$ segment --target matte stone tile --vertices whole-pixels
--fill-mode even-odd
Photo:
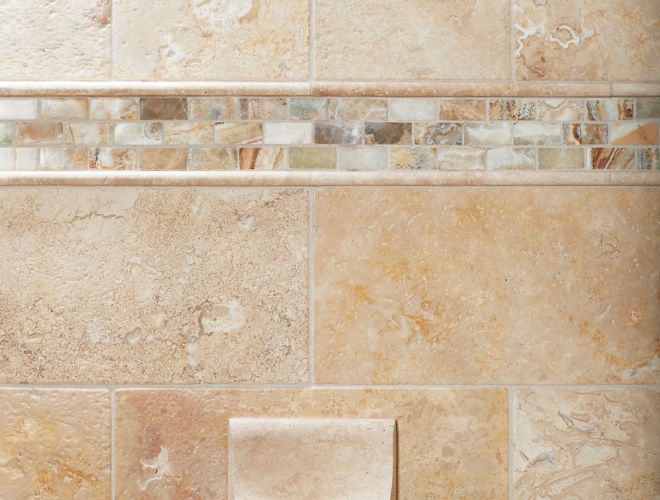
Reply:
[[[83,147],[41,147],[39,154],[39,165],[41,170],[72,170],[87,169],[89,162],[89,152],[87,148]]]
[[[0,170],[39,170],[39,159],[40,153],[39,148],[32,147],[24,148],[13,148],[5,147],[0,149]]]
[[[362,389],[242,390],[119,390],[116,395],[116,490],[118,498],[182,498],[227,499],[227,421],[233,417],[389,418],[397,420],[398,448],[398,480],[399,498],[507,498],[507,392],[500,389]]]
[[[115,125],[115,144],[120,145],[159,145],[163,143],[163,122],[127,122],[125,123],[119,123]]]
[[[188,148],[142,148],[138,150],[138,166],[140,170],[187,170]]]
[[[363,125],[359,123],[329,122],[314,122],[314,143],[319,144],[361,144],[363,140]]]
[[[239,149],[239,168],[245,170],[279,170],[286,169],[287,165],[286,156],[284,147],[272,146],[264,147],[249,147]]]
[[[653,498],[660,496],[660,480],[657,452],[660,447],[660,420],[656,417],[660,406],[660,390],[651,388],[609,389],[570,389],[537,388],[516,390],[514,405],[514,493],[517,498]]]
[[[412,123],[378,122],[368,122],[364,124],[364,140],[365,144],[411,144],[412,138]]]
[[[307,308],[307,195],[304,191],[270,189],[93,187],[89,188],[42,187],[3,187],[0,199],[0,273],[0,316],[2,326],[0,376],[4,383],[75,383],[79,384],[138,383],[297,383],[307,381]]]
[[[50,98],[41,100],[40,114],[40,118],[45,119],[61,120],[78,119],[87,119],[89,111],[89,104],[87,98]]]
[[[660,119],[660,98],[641,98],[637,100],[637,115],[636,115],[638,119],[652,119],[656,120]]]
[[[562,169],[585,169],[585,153],[583,148],[563,148],[538,148],[538,167],[543,170]]]
[[[291,98],[289,101],[289,111],[291,119],[306,120],[323,120],[336,119],[338,111],[338,99],[330,98]]]
[[[215,124],[215,143],[220,144],[232,145],[235,144],[254,144],[261,143],[263,139],[262,123],[250,122],[221,122]]]
[[[389,102],[389,121],[435,121],[438,114],[438,100],[431,98],[401,98],[399,99],[391,99]]]
[[[537,119],[541,121],[579,121],[584,119],[585,113],[585,106],[583,101],[560,99],[544,99],[537,102]]]
[[[133,170],[137,168],[138,164],[138,154],[136,150],[122,147],[100,147],[90,149],[89,164],[89,169],[110,170]]]
[[[238,104],[238,100],[234,97],[216,97],[212,98],[188,98],[190,119],[199,120],[233,120],[238,119],[239,115]]]
[[[0,119],[5,120],[27,120],[36,119],[38,115],[38,99],[10,98],[0,98]]]
[[[437,147],[436,154],[435,168],[445,170],[477,170],[486,168],[486,150],[477,148],[450,146]]]
[[[294,169],[334,169],[336,165],[336,149],[333,147],[291,147],[289,150],[289,168]]]
[[[114,75],[116,79],[135,80],[283,80],[287,81],[308,79],[309,73],[309,2],[297,0],[279,0],[275,2],[260,2],[253,0],[234,2],[209,2],[199,1],[182,3],[178,0],[115,0],[113,12]],[[145,20],[149,21],[149,29],[144,29]]]
[[[605,169],[614,170],[627,170],[636,168],[636,150],[627,148],[590,148],[588,156],[589,157],[588,164],[590,168],[601,170]]]
[[[660,199],[656,188],[475,188],[328,188],[315,192],[314,285],[315,374],[317,383],[377,384],[566,383],[657,383],[657,357],[660,275],[657,270],[657,257],[660,253]],[[347,219],[345,213],[360,214]]]
[[[0,2],[0,39],[6,49],[0,61],[0,80],[110,80],[111,54],[111,0],[62,0],[47,2],[40,0],[21,0]]]
[[[388,153],[387,148],[374,146],[363,146],[361,147],[339,147],[337,154],[337,168],[343,170],[378,170],[387,168],[388,160]]]
[[[528,170],[536,168],[536,151],[531,148],[522,148],[501,147],[489,149],[487,153],[487,168],[490,170]]]
[[[643,170],[660,170],[660,148],[643,148],[638,151],[638,169]]]
[[[62,124],[63,130],[64,143],[74,145],[104,146],[112,144],[114,132],[114,125],[110,123],[102,123],[90,121],[68,123]]]
[[[244,120],[287,120],[289,115],[288,102],[287,98],[241,98],[239,102],[240,108],[240,118]]]
[[[389,152],[389,158],[388,160],[389,168],[396,169],[421,169],[425,170],[437,168],[437,152],[435,148],[429,147],[392,147]]]
[[[2,461],[0,472],[0,497],[8,499],[31,498],[106,499],[111,496],[111,458],[110,401],[109,392],[104,390],[27,389],[0,389],[0,450]]]
[[[142,98],[140,101],[140,118],[143,120],[186,120],[188,117],[188,103],[187,98]]]
[[[202,148],[191,148],[189,164],[189,170],[230,170],[238,168],[238,164],[234,148],[218,147],[204,147]]]
[[[659,126],[657,122],[636,122],[631,121],[627,122],[616,122],[611,124],[611,140],[613,145],[656,145],[659,141]]]
[[[519,122],[513,124],[513,137],[515,145],[557,145],[562,144],[563,134],[563,129],[562,124],[556,123],[532,122]]]
[[[55,123],[36,121],[34,122],[25,122],[16,124],[14,134],[14,145],[42,145],[63,144],[63,128],[62,123],[57,122]]]
[[[163,123],[163,134],[164,144],[169,145],[199,145],[212,144],[214,140],[214,124],[211,122],[173,121],[167,121]]]
[[[587,118],[592,121],[603,121],[630,120],[634,118],[635,99],[613,99],[592,99],[586,101]]]
[[[415,144],[422,145],[460,145],[463,141],[463,124],[447,122],[440,122],[438,123],[415,123],[414,127],[415,135]]]
[[[575,144],[582,145],[587,144],[591,145],[606,144],[608,143],[609,129],[607,124],[577,123],[565,124],[563,130],[563,142],[570,145]]]
[[[90,98],[89,111],[89,117],[93,120],[137,120],[139,117],[139,100],[136,98]]]
[[[660,14],[657,3],[646,0],[598,0],[582,1],[548,0],[541,2],[533,0],[513,0],[513,36],[516,78],[523,80],[657,80],[660,75],[657,63],[657,55],[660,50],[660,37],[657,30]]]
[[[468,123],[464,125],[464,139],[465,145],[476,146],[487,146],[508,145],[513,143],[513,132],[512,123],[508,122],[494,122],[490,123]]]
[[[375,98],[340,98],[338,108],[338,119],[348,121],[386,121],[388,118],[388,103],[387,99]]]
[[[312,123],[298,122],[267,122],[263,124],[263,139],[265,144],[312,144],[314,128]]]
[[[461,0],[445,0],[440,9],[434,0],[407,2],[404,9],[398,0],[319,0],[316,4],[315,49],[315,78],[332,80],[355,79],[383,79],[406,80],[431,79],[506,79],[510,77],[509,29],[509,4],[507,0],[492,0],[488,2],[465,2]]]
[[[441,120],[456,121],[478,121],[486,119],[486,101],[478,99],[441,99],[439,102],[439,112],[438,117]]]
[[[489,101],[489,116],[491,120],[505,120],[509,121],[530,120],[536,119],[537,109],[537,102],[532,100],[510,99],[497,99]]]

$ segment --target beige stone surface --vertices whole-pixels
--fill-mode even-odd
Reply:
[[[0,1],[0,37],[6,50],[0,60],[0,80],[106,80],[110,78],[111,39],[111,0],[62,0],[45,2],[41,0]]]
[[[178,0],[115,0],[113,11],[114,78],[128,80],[306,80],[309,75],[309,2],[305,0],[277,0],[266,2],[255,0],[223,2],[196,1],[183,3]],[[145,18],[149,20],[149,29],[144,29]]]
[[[119,390],[116,395],[116,498],[168,499],[193,498],[202,500],[227,498],[227,421],[233,417],[266,417],[386,418],[397,420],[398,450],[398,482],[399,500],[410,500],[424,498],[482,498],[503,499],[507,498],[507,392],[496,388],[456,390],[442,389],[356,389],[186,390]]]
[[[316,382],[322,383],[444,383],[658,383],[660,269],[659,191],[652,188],[474,188],[461,189],[437,188],[328,188],[315,191],[314,317]]]
[[[513,0],[513,38],[517,78],[524,80],[614,80],[636,81],[655,80],[660,79],[660,70],[657,62],[660,49],[660,7],[657,1],[641,0],[548,0],[541,2],[534,0]]]
[[[364,500],[394,500],[396,496],[396,423],[394,419],[314,418],[230,418],[229,423],[228,452],[228,496],[230,500],[243,500],[263,498],[334,500],[338,498],[358,498]]]
[[[308,196],[302,190],[182,188],[25,188],[3,188],[0,194],[0,305],[0,378],[5,383],[146,383],[303,382],[307,380],[307,217]]]
[[[660,497],[660,468],[658,464],[658,452],[660,448],[660,421],[657,416],[660,405],[660,391],[656,388],[606,389],[576,389],[535,388],[516,390],[514,405],[514,494],[516,498],[539,498],[554,499],[577,498],[624,498],[647,499]]]
[[[110,498],[111,466],[110,396],[107,390],[26,389],[0,389],[0,499],[52,499],[100,500]]]
[[[317,0],[316,5],[315,48],[315,78],[328,80],[385,79],[401,80],[432,79],[454,80],[458,79],[495,80],[509,79],[510,75],[509,32],[509,2],[505,0],[445,0],[440,7],[435,0],[418,0],[402,4],[397,0]]]

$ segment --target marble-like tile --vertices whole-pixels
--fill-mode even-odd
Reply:
[[[308,98],[303,97],[299,98],[291,98],[289,101],[289,113],[291,119],[306,120],[323,120],[336,119],[338,112],[338,100],[326,98]]]
[[[659,143],[659,126],[657,122],[644,122],[629,121],[625,122],[616,122],[611,124],[611,140],[613,145],[655,145]]]
[[[372,146],[352,147],[339,147],[337,154],[337,168],[341,170],[378,170],[387,168],[388,160],[388,152],[386,147]]]
[[[505,120],[509,121],[534,120],[537,114],[537,102],[533,100],[521,99],[513,99],[506,98],[502,99],[489,100],[489,114],[490,120]]]
[[[361,144],[363,140],[363,125],[359,123],[343,122],[314,122],[314,142],[317,144]]]
[[[245,170],[281,170],[286,168],[287,164],[285,148],[274,146],[268,146],[264,147],[247,147],[239,149],[239,168]]]
[[[236,155],[234,148],[222,147],[195,147],[191,149],[189,163],[189,170],[229,170],[236,169],[238,166]]]
[[[420,79],[471,80],[506,79],[510,77],[509,29],[509,4],[507,0],[492,0],[485,2],[445,0],[440,9],[434,0],[425,0],[406,3],[404,9],[398,0],[318,0],[316,4],[315,49],[315,78],[330,80],[364,79],[416,80]]]
[[[114,78],[128,80],[264,80],[277,81],[303,80],[309,77],[309,2],[297,0],[279,0],[275,2],[263,2],[256,0],[244,0],[236,2],[209,2],[199,1],[182,3],[178,0],[164,0],[145,2],[141,0],[115,0],[113,11]],[[149,19],[149,29],[144,29],[144,20]]]
[[[120,145],[159,145],[163,143],[163,126],[162,122],[127,122],[125,123],[119,123],[115,125],[115,144]]]
[[[437,188],[328,188],[316,191],[314,281],[315,374],[317,383],[381,384],[559,383],[645,383],[658,381],[657,359],[660,276],[656,263],[660,250],[660,199],[656,188],[474,188],[467,189]],[[360,214],[349,218],[341,216],[347,213]]]
[[[39,167],[43,170],[72,170],[87,169],[89,162],[89,152],[87,148],[81,147],[41,147],[39,151]]]
[[[39,148],[28,147],[26,148],[0,148],[0,170],[39,170],[40,154]]]
[[[40,0],[23,0],[0,2],[0,39],[6,49],[0,61],[0,80],[106,80],[110,78],[111,54],[111,0],[62,0],[47,2]]]
[[[11,98],[0,98],[0,120],[27,120],[36,119],[38,115],[38,108],[39,104],[37,99]]]
[[[484,149],[468,147],[442,146],[437,148],[436,155],[435,168],[445,170],[480,170],[486,168],[486,152]]]
[[[89,115],[92,120],[137,120],[139,116],[139,102],[137,98],[90,98]]]
[[[288,100],[285,98],[270,98],[266,97],[260,98],[241,98],[239,102],[240,116],[241,120],[285,120],[289,118]]]
[[[0,497],[4,499],[56,498],[101,500],[111,497],[111,410],[109,391],[102,390],[26,389],[0,389]]]
[[[76,188],[42,187],[3,188],[0,198],[0,260],[0,316],[2,323],[0,377],[5,383],[230,383],[292,383],[308,380],[307,270],[308,194],[301,190],[272,189],[100,187]]]
[[[352,98],[348,97],[339,99],[337,119],[347,121],[386,121],[388,118],[388,103],[387,99],[375,98]]]
[[[565,147],[559,148],[538,148],[538,168],[542,170],[585,169],[585,153],[583,148]]]
[[[312,123],[298,122],[267,122],[263,124],[263,140],[265,144],[312,144],[313,140],[314,127]]]
[[[645,0],[548,0],[541,2],[533,0],[513,0],[513,13],[515,64],[516,78],[523,80],[657,80],[660,75],[657,62],[657,55],[660,50],[660,38],[657,27],[660,20],[660,12],[656,2]]]
[[[336,164],[336,149],[333,147],[291,147],[289,150],[289,168],[294,169],[334,169]]]
[[[14,139],[14,144],[19,145],[50,145],[63,143],[63,128],[62,123],[56,122],[47,122],[36,121],[32,122],[24,122],[15,124]]]
[[[591,99],[586,101],[587,118],[592,121],[605,121],[630,120],[634,118],[635,99],[612,98],[610,99]]]
[[[163,134],[164,144],[169,145],[204,145],[214,143],[214,124],[210,122],[178,121],[167,121],[163,123]]]
[[[159,148],[140,148],[138,151],[138,168],[145,171],[154,170],[186,170],[188,159],[188,148],[157,147]]]
[[[399,98],[397,99],[391,99],[389,103],[389,121],[435,121],[438,114],[438,100],[430,98]]]
[[[263,137],[262,124],[253,122],[220,122],[215,124],[215,142],[219,144],[233,145],[234,144],[253,144],[262,143]]]
[[[398,498],[507,498],[507,392],[500,389],[364,389],[240,390],[215,390],[119,390],[116,395],[116,490],[118,498],[182,498],[227,499],[227,421],[233,417],[264,417],[389,418],[397,420],[398,448]]]
[[[487,151],[487,168],[490,170],[526,170],[535,169],[537,164],[536,157],[536,151],[532,148],[523,148],[499,147],[490,149]]]
[[[491,123],[468,123],[464,125],[464,139],[465,145],[474,146],[508,145],[513,143],[513,132],[512,123],[508,122],[493,122]]]
[[[382,122],[368,122],[364,124],[364,140],[365,144],[411,144],[412,138],[412,123]]]
[[[202,98],[188,98],[189,108],[189,114],[191,119],[200,120],[233,120],[239,117],[238,99],[234,97],[206,97]]]
[[[609,129],[607,124],[579,123],[573,123],[571,124],[564,124],[563,129],[563,140],[564,144],[573,145],[591,145],[608,144]]]
[[[537,102],[537,119],[541,121],[579,121],[584,119],[585,113],[585,106],[583,101],[564,99],[544,99]]]
[[[455,121],[480,121],[486,119],[486,101],[479,99],[441,99],[439,102],[439,110],[438,117],[440,120]]]
[[[660,98],[641,98],[637,100],[637,111],[636,118],[644,120],[660,120]]]
[[[415,137],[415,144],[420,145],[460,145],[463,141],[463,125],[458,123],[446,122],[439,122],[437,123],[415,123],[414,127]]]
[[[89,169],[108,170],[135,170],[138,166],[138,155],[135,149],[119,147],[96,147],[91,150],[89,156]]]
[[[660,446],[660,421],[657,417],[660,406],[660,390],[651,388],[609,389],[571,389],[535,388],[516,390],[513,412],[514,424],[514,494],[516,498],[628,498],[651,499],[660,496],[660,474],[658,466],[658,450]]]
[[[114,126],[110,123],[103,123],[88,121],[80,122],[66,123],[62,125],[63,131],[64,143],[74,145],[105,146],[112,144],[114,132]]]
[[[41,100],[40,111],[40,118],[45,119],[59,120],[80,119],[87,119],[89,111],[89,104],[87,98],[50,98]]]
[[[391,419],[321,418],[230,418],[228,433],[228,500],[267,498],[291,498],[325,500],[335,500],[339,498],[353,498],[367,500],[390,500],[396,498],[396,421]]]
[[[435,148],[429,147],[394,147],[390,149],[388,163],[389,168],[396,169],[402,169],[425,170],[437,168],[437,152]]]
[[[563,132],[562,124],[555,123],[533,122],[519,122],[513,124],[513,139],[515,145],[557,145],[562,144]]]
[[[660,148],[643,148],[638,151],[638,170],[660,170]]]
[[[636,150],[628,148],[590,148],[588,152],[588,166],[593,169],[600,170],[627,170],[636,168]]]

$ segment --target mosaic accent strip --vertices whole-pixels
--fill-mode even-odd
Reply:
[[[167,97],[89,98],[72,97],[66,98],[0,98],[0,170],[69,170],[92,169],[155,170],[329,170],[442,170],[659,169],[660,98],[612,98],[598,99],[502,98],[482,99],[458,98],[223,97]]]

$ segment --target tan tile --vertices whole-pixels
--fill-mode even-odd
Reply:
[[[1,2],[0,7],[0,39],[5,47],[10,47],[0,61],[0,80],[106,80],[110,78],[111,54],[110,40],[111,36],[111,0],[62,0],[45,3],[41,0],[23,0],[19,2]]]
[[[538,388],[516,390],[514,412],[514,494],[518,498],[656,498],[660,493],[660,474],[658,470],[657,451],[660,447],[660,421],[657,416],[660,405],[660,390],[650,388],[608,389],[567,389]]]
[[[501,147],[489,149],[487,153],[487,168],[490,170],[528,170],[536,168],[536,151],[531,148],[522,148]]]
[[[489,115],[491,120],[506,120],[510,121],[529,120],[535,120],[537,113],[537,102],[532,100],[512,99],[497,99],[489,101]]]
[[[439,102],[439,112],[438,117],[440,120],[459,121],[486,120],[486,101],[478,99],[441,99]]]
[[[595,100],[586,100],[587,118],[592,121],[602,121],[631,120],[634,116],[634,99],[599,99]]]
[[[313,144],[313,139],[314,127],[312,123],[298,122],[267,122],[263,124],[263,140],[265,144]]]
[[[191,148],[189,167],[190,170],[230,170],[238,168],[235,150],[233,148],[211,147],[204,147],[202,148]]]
[[[569,148],[563,147],[561,148],[539,148],[538,153],[538,167],[543,170],[566,169],[585,169],[585,156],[583,148]]]
[[[189,105],[190,109],[189,113],[191,119],[208,120],[233,120],[238,118],[238,103],[236,97],[219,97],[215,98],[195,98],[189,99]]]
[[[262,124],[250,122],[221,122],[215,124],[215,142],[219,144],[252,144],[261,143],[263,139]]]
[[[460,190],[449,188],[329,188],[317,191],[314,273],[315,363],[317,383],[445,383],[616,383],[657,382],[657,350],[660,307],[656,299],[660,281],[655,270],[660,249],[659,200],[656,188],[479,188]],[[346,212],[360,216],[346,218]]]
[[[429,147],[394,147],[390,149],[388,162],[389,168],[396,169],[418,169],[425,170],[437,168],[437,152],[435,148]]]
[[[368,122],[364,124],[364,140],[365,144],[411,144],[412,140],[412,123],[380,122]]]
[[[314,122],[314,143],[319,144],[361,144],[363,141],[363,125],[359,123],[341,122]]]
[[[164,144],[173,145],[187,145],[212,144],[214,140],[214,124],[211,122],[173,121],[163,122],[163,132]]]
[[[0,119],[5,120],[27,120],[36,119],[38,115],[38,99],[10,98],[0,98]]]
[[[374,98],[343,98],[339,100],[338,111],[338,119],[348,121],[386,121],[388,118],[388,103],[386,99]]]
[[[0,198],[0,288],[3,328],[0,378],[6,383],[230,383],[301,383],[308,379],[307,270],[307,194],[300,190],[257,189],[100,187],[76,188],[44,187],[3,188]]]
[[[251,0],[236,2],[192,2],[183,4],[178,0],[161,0],[156,3],[139,0],[119,0],[113,10],[114,76],[119,79],[132,80],[303,80],[309,77],[309,2],[297,0],[280,0],[276,2],[258,2]],[[150,29],[144,29],[145,19],[149,22]]]
[[[170,148],[156,147],[154,148],[144,148],[138,150],[138,168],[141,170],[186,170],[188,159],[188,148]]]
[[[352,147],[339,147],[337,154],[337,168],[343,170],[378,170],[387,168],[388,160],[388,153],[387,148],[375,146],[364,146]]]
[[[584,119],[585,111],[585,106],[583,102],[579,101],[563,99],[544,99],[537,102],[537,119],[541,121],[578,121]]]
[[[0,451],[2,458],[2,467],[0,471],[0,497],[8,499],[31,498],[108,499],[111,493],[111,459],[110,400],[109,391],[40,389],[0,389]]]
[[[513,124],[513,137],[515,145],[557,145],[562,144],[563,132],[562,125],[557,123],[529,122],[519,122]]]
[[[563,142],[570,145],[574,144],[581,145],[587,144],[591,145],[606,144],[608,143],[609,130],[607,124],[579,123],[574,123],[570,124],[564,124],[563,129]]]
[[[399,498],[507,498],[507,393],[499,389],[446,390],[442,389],[315,389],[293,390],[273,389],[267,390],[150,390],[118,391],[116,397],[116,455],[117,459],[116,490],[118,498],[227,498],[227,422],[230,417],[263,417],[392,418],[397,420],[398,446],[398,480]]]
[[[658,123],[650,122],[616,122],[611,124],[611,140],[613,145],[654,145],[658,144],[658,140],[659,128]]]
[[[40,168],[44,170],[70,170],[87,169],[89,161],[89,153],[86,147],[42,147],[40,150]]]
[[[63,124],[63,129],[64,143],[74,145],[105,146],[111,144],[113,140],[114,130],[114,125],[110,123],[102,123],[86,121],[82,122],[67,123]]]
[[[362,79],[383,79],[406,80],[429,79],[506,79],[510,77],[509,30],[509,3],[505,0],[466,3],[461,0],[445,0],[440,9],[435,2],[426,0],[407,4],[404,9],[398,0],[319,0],[316,5],[315,58],[316,78],[329,80]]]
[[[289,168],[294,169],[334,169],[336,164],[336,151],[334,147],[291,147],[289,150]]]
[[[464,125],[464,139],[465,145],[476,146],[508,145],[513,143],[513,130],[511,122],[494,122],[490,123],[469,123]]]
[[[443,170],[477,170],[486,168],[486,150],[477,148],[449,146],[437,147],[436,154],[436,161],[435,168]]]
[[[414,140],[415,144],[420,145],[458,145],[462,144],[463,138],[463,125],[449,122],[440,122],[436,123],[415,123],[414,128],[415,135]]]
[[[638,119],[645,119],[656,120],[660,119],[660,98],[641,98],[637,100],[637,113],[636,115]]]
[[[109,147],[100,148],[96,147],[90,151],[89,164],[89,169],[110,170],[132,170],[137,168],[137,150],[118,147],[109,148]]]
[[[186,120],[188,117],[188,102],[186,98],[142,98],[140,101],[140,119],[145,120]]]
[[[588,168],[601,170],[605,169],[612,170],[627,170],[636,168],[636,154],[635,150],[627,148],[590,148],[588,156]]]
[[[90,98],[90,118],[97,120],[135,120],[139,118],[139,102],[137,98]]]
[[[534,0],[514,0],[513,5],[514,46],[517,78],[523,80],[656,80],[660,76],[657,63],[657,54],[660,49],[660,37],[657,33],[660,11],[655,3],[647,0],[599,0],[581,1],[547,0],[541,3]]]
[[[85,98],[50,98],[41,100],[40,117],[44,119],[64,120],[75,119],[87,119],[89,110],[88,100]]]
[[[63,128],[62,123],[36,122],[25,122],[15,124],[14,139],[14,145],[33,145],[63,144]]]
[[[289,111],[291,119],[306,120],[327,120],[337,118],[338,108],[338,100],[325,98],[306,98],[291,98],[289,101]]]
[[[240,118],[244,120],[284,120],[288,119],[288,100],[285,98],[265,98],[241,98],[239,102],[240,108]]]
[[[239,168],[245,170],[281,170],[286,168],[286,162],[285,149],[282,147],[271,146],[267,147],[239,148]]]
[[[228,442],[228,496],[230,500],[257,498],[311,498],[319,500],[335,500],[339,498],[380,499],[396,499],[396,421],[391,419],[321,418],[290,418],[233,418],[229,419]]]

